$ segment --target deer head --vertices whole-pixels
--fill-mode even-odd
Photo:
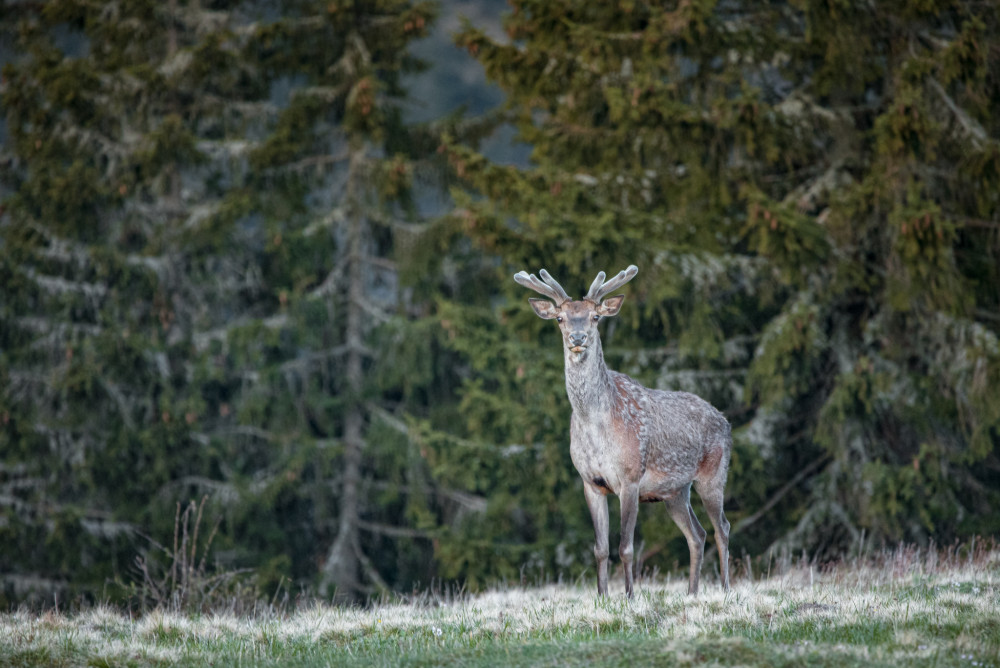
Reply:
[[[605,272],[599,272],[585,297],[578,301],[572,300],[558,282],[544,269],[540,270],[541,279],[522,271],[513,276],[516,282],[541,294],[552,300],[532,298],[529,302],[538,316],[544,319],[555,319],[559,325],[566,350],[572,352],[576,358],[582,358],[590,346],[599,339],[597,325],[603,317],[613,316],[618,313],[625,295],[617,295],[605,299],[607,294],[625,284],[637,274],[638,267],[631,265],[605,283]]]

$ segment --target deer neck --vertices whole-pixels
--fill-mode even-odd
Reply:
[[[574,412],[581,417],[608,412],[612,409],[613,401],[612,393],[613,387],[608,368],[605,363],[600,339],[598,337],[585,353],[579,355],[564,348],[566,386],[568,397]]]

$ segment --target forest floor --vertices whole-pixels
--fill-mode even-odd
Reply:
[[[134,617],[109,608],[98,608],[69,614],[14,612],[0,614],[0,666],[237,665],[380,665],[435,666],[635,665],[1000,666],[1000,550],[996,549],[929,551],[905,548],[825,567],[788,564],[769,573],[735,578],[731,591],[724,594],[706,570],[699,596],[686,596],[686,580],[649,578],[639,583],[634,601],[624,599],[621,580],[612,583],[612,596],[598,599],[592,582],[526,587],[512,586],[483,593],[436,596],[428,593],[409,601],[376,603],[366,607],[340,608],[317,604],[286,612],[267,608],[249,616],[227,613],[185,614],[158,610]]]

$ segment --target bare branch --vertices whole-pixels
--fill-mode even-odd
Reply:
[[[364,553],[357,541],[354,542],[354,551],[367,576],[374,582],[379,589],[386,590],[391,589],[380,575],[375,567],[370,560]],[[355,586],[361,590],[360,583],[355,583]]]
[[[971,141],[975,149],[980,150],[988,143],[989,138],[987,133],[980,124],[967,114],[947,93],[942,85],[933,76],[928,79],[931,88],[935,90],[952,113]]]
[[[440,498],[454,502],[461,510],[476,513],[486,512],[488,501],[483,497],[459,490],[440,487],[434,487],[432,492]],[[369,480],[365,482],[366,487],[376,490],[391,490],[402,493],[410,493],[413,489],[407,485],[383,481]]]
[[[744,518],[735,524],[731,530],[731,534],[736,533],[748,527],[757,521],[762,517],[772,508],[790,491],[827,461],[827,456],[822,456],[812,462],[799,472],[787,483],[777,490],[759,510],[753,514]]]
[[[953,215],[951,217],[963,227],[970,228],[982,228],[987,229],[1000,230],[1000,221],[994,221],[967,217],[963,216]]]
[[[392,526],[378,523],[369,522],[362,520],[358,520],[358,527],[368,532],[396,538],[409,538],[430,539],[432,536],[427,532],[416,529],[405,527]]]
[[[324,154],[307,157],[290,164],[285,167],[288,171],[303,171],[308,168],[315,167],[320,167],[343,162],[348,159],[349,155],[346,150],[336,154]]]
[[[226,436],[230,436],[234,435],[241,436],[245,436],[258,439],[269,442],[273,442],[278,439],[274,434],[261,428],[248,425],[236,425],[236,426],[220,429],[213,432],[213,435]]]
[[[334,266],[320,285],[308,293],[308,298],[318,298],[323,297],[333,292],[337,289],[339,283],[343,276],[345,264],[339,263]],[[310,229],[316,223],[310,225]]]
[[[135,428],[125,396],[116,384],[102,377],[100,381],[109,395],[114,401],[118,409],[123,421],[128,429],[131,430]]]
[[[793,189],[783,199],[781,203],[787,205],[794,204],[800,212],[807,213],[815,209],[818,203],[824,201],[823,198],[826,194],[835,191],[838,187],[851,183],[851,177],[844,169],[844,159],[840,157],[833,160],[825,171],[814,178],[808,180]]]
[[[438,488],[437,493],[446,498],[456,503],[465,510],[476,513],[485,513],[488,504],[487,500],[483,497],[463,491],[444,488]]]
[[[363,298],[356,301],[357,306],[358,306],[373,319],[379,323],[383,323],[388,322],[391,318],[389,314],[369,300]]]
[[[410,431],[408,426],[405,422],[377,404],[369,402],[368,407],[372,414],[378,417],[389,426],[405,436],[410,436]]]
[[[373,256],[365,256],[363,259],[370,264],[387,270],[394,271],[398,269],[398,264],[390,259]]]

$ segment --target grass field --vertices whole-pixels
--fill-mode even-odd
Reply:
[[[267,609],[250,616],[219,614],[192,615],[155,611],[134,619],[106,607],[72,614],[14,612],[0,615],[0,665],[27,666],[224,665],[413,665],[553,666],[572,665],[638,666],[643,665],[1000,666],[1000,549],[933,551],[902,549],[823,569],[786,564],[759,578],[738,577],[727,595],[705,574],[702,593],[696,599],[685,595],[685,581],[641,581],[634,601],[624,599],[621,581],[608,598],[597,599],[593,582],[532,588],[510,587],[481,594],[440,597],[425,595],[416,600],[346,609],[317,604],[285,613]]]

